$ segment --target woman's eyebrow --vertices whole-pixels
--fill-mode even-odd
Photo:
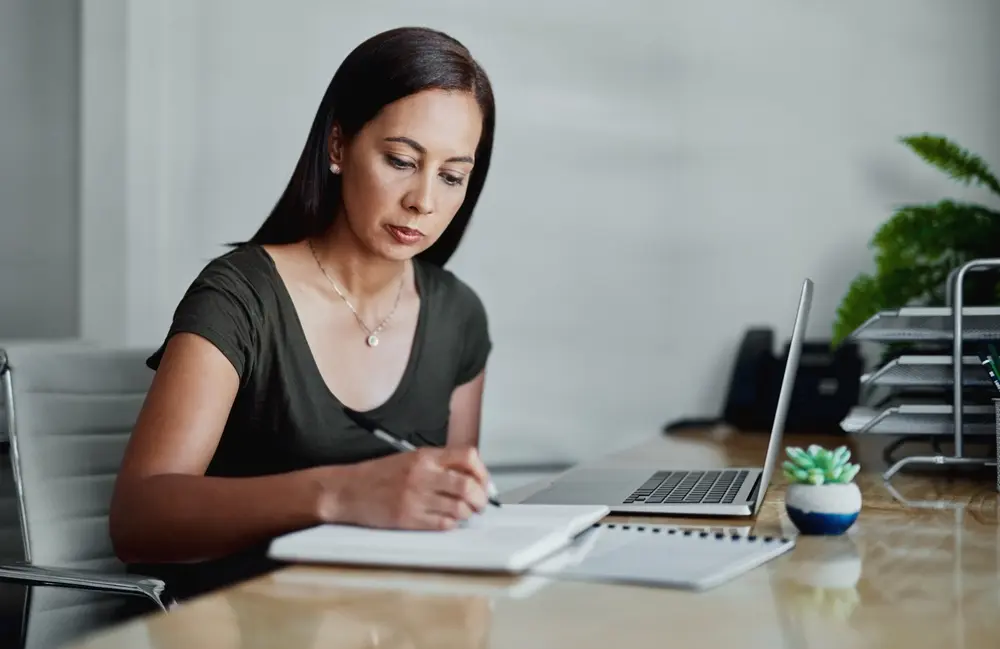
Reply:
[[[426,148],[419,143],[412,139],[404,136],[395,136],[391,137],[386,137],[384,141],[391,142],[396,142],[405,144],[422,154],[426,154]],[[471,156],[457,156],[455,157],[448,158],[447,162],[461,162],[474,163],[474,158]]]

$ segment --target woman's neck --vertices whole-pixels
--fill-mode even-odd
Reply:
[[[320,265],[350,297],[361,302],[381,294],[388,289],[397,287],[401,276],[406,270],[406,261],[387,260],[372,253],[364,247],[347,225],[344,218],[336,218],[332,227],[323,234],[310,242]]]

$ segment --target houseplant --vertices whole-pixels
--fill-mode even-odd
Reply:
[[[834,346],[842,341],[876,312],[908,305],[940,306],[944,304],[946,281],[951,270],[973,259],[1000,256],[1000,212],[980,204],[946,198],[934,203],[901,205],[875,233],[868,246],[875,251],[875,269],[873,273],[862,273],[854,279],[838,307],[832,335]],[[900,141],[923,160],[962,184],[983,186],[1000,198],[1000,183],[984,160],[943,136],[924,133],[902,137]],[[999,294],[997,273],[971,273],[966,277],[963,295],[968,305],[995,303]]]
[[[849,462],[850,452],[845,445],[832,451],[817,445],[810,445],[806,450],[796,447],[788,447],[786,451],[788,458],[783,464],[783,473],[790,483],[785,496],[785,509],[792,523],[804,534],[840,535],[847,531],[858,517],[862,502],[860,490],[853,481],[861,466]]]

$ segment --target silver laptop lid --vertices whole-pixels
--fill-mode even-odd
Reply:
[[[789,347],[788,355],[776,407],[767,453],[757,497],[754,506],[754,514],[756,514],[764,500],[776,464],[782,451],[784,429],[791,400],[805,336],[805,331],[812,300],[813,280],[806,278],[803,283]]]

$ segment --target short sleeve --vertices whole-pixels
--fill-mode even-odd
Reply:
[[[243,385],[255,365],[259,328],[261,321],[259,303],[254,290],[245,276],[223,257],[209,263],[187,289],[176,309],[167,335],[162,345],[147,361],[147,365],[155,371],[158,367],[167,343],[172,336],[178,333],[192,333],[203,337],[219,349],[234,366]]]
[[[462,385],[470,381],[480,374],[485,367],[492,349],[492,343],[489,330],[487,314],[483,302],[475,292],[466,285],[460,284],[461,311],[464,315],[461,338],[463,342],[456,381],[456,385]]]

